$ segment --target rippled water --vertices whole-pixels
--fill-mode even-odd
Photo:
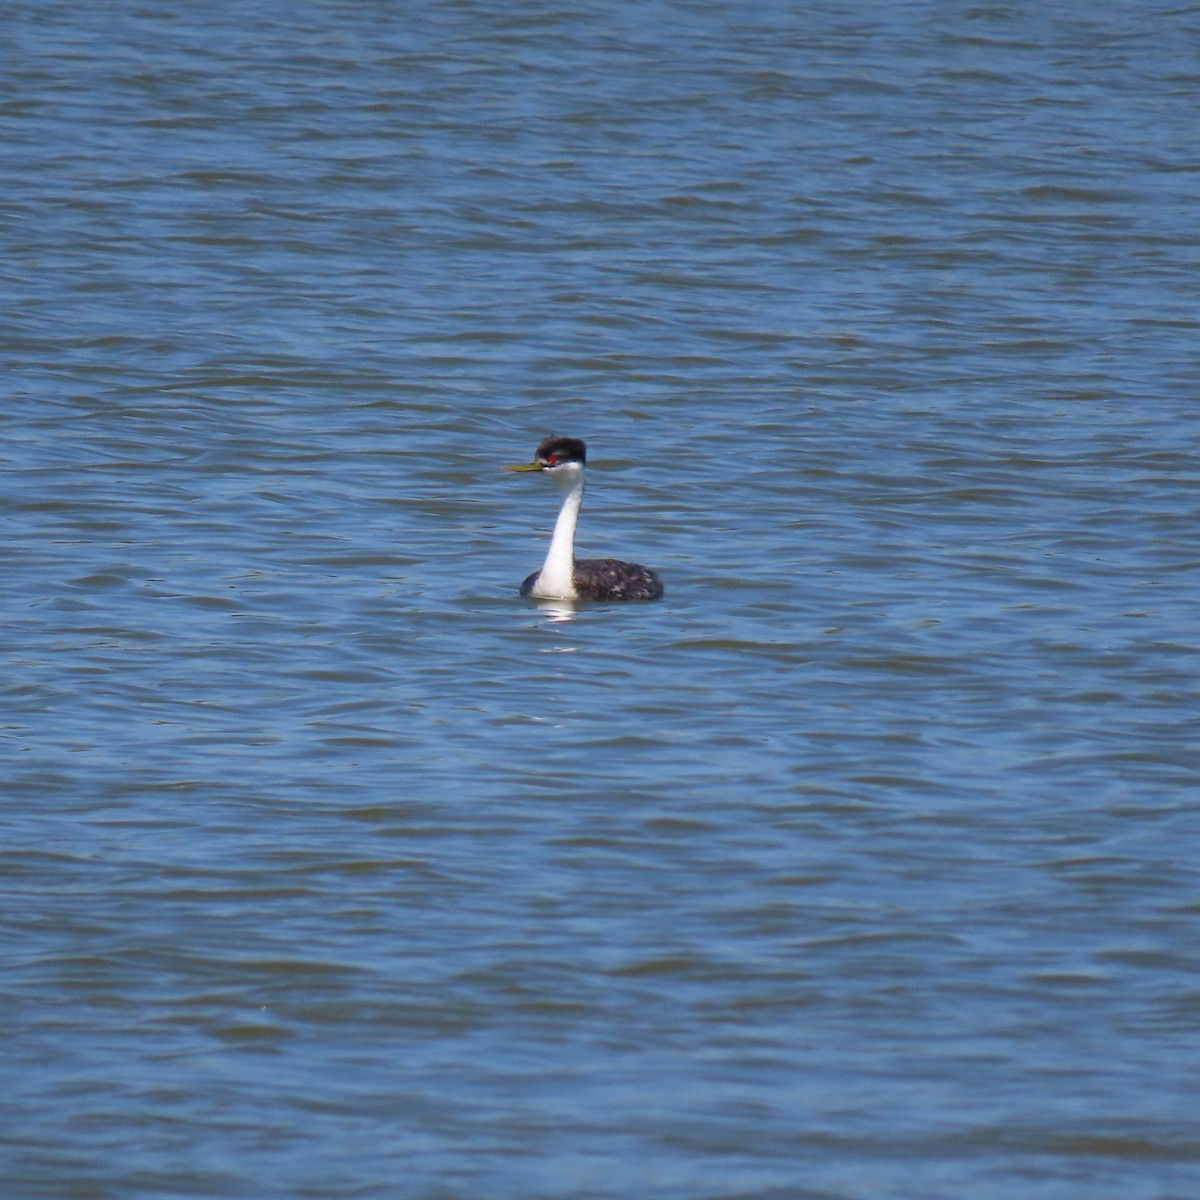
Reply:
[[[4,399],[0,867],[4,938],[0,1183],[5,1197],[441,1197],[1188,1198],[1200,1189],[1197,853],[1200,271],[1194,8],[1157,5],[719,4],[76,4],[16,2],[0,17]],[[517,583],[540,564],[558,496],[544,480],[502,474],[552,429],[590,442],[583,550],[646,561],[666,579],[661,604],[554,610],[519,600]]]

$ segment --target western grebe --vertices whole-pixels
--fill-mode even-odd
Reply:
[[[543,568],[523,580],[520,595],[551,599],[586,599],[604,601],[652,600],[662,597],[664,591],[660,576],[646,567],[612,558],[575,560],[574,538],[584,487],[585,442],[580,439],[550,436],[539,444],[533,463],[505,468],[514,472],[543,472],[552,476],[563,492],[563,499]]]

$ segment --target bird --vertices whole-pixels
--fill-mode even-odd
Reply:
[[[663,583],[657,573],[647,567],[613,558],[575,559],[574,538],[584,487],[586,445],[582,439],[550,435],[539,444],[532,463],[504,468],[513,472],[538,472],[550,475],[560,487],[563,497],[549,549],[541,570],[529,575],[521,584],[520,595],[545,599],[584,599],[600,601],[647,601],[661,598],[664,593]]]

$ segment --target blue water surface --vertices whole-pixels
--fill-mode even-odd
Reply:
[[[1200,1185],[1197,1096],[1198,462],[1197,12],[1165,5],[530,3],[68,4],[14,0],[0,17],[0,276],[5,560],[0,582],[1,1191],[6,1198],[407,1197],[903,1200],[1191,1200]],[[515,593],[543,555],[558,496],[544,479],[503,474],[551,431],[589,441],[581,550],[649,563],[667,583],[659,604],[537,607]]]

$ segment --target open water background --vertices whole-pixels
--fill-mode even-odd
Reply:
[[[799,1198],[803,1200],[1193,1200],[1200,1191],[1199,721],[1200,9],[1181,3],[671,3],[67,2],[8,0],[0,17],[0,499],[4,514],[0,704],[0,1192],[26,1198]],[[518,600],[516,584],[540,563],[558,497],[544,480],[503,476],[549,430],[588,438],[593,464],[580,544],[657,566],[668,585],[662,604],[554,612]]]

